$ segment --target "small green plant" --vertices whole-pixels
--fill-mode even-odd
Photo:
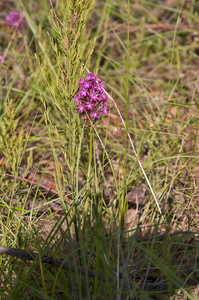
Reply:
[[[21,158],[23,154],[24,150],[24,137],[23,132],[22,130],[18,132],[17,131],[18,119],[15,119],[15,110],[13,106],[12,99],[9,104],[5,102],[5,110],[4,114],[1,119],[0,124],[0,128],[1,132],[0,137],[0,144],[7,161],[10,164],[12,172],[16,175],[18,174],[18,170],[21,163]]]

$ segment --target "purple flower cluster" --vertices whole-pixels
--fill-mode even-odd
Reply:
[[[24,29],[23,28],[24,19],[21,16],[20,12],[11,11],[9,15],[7,15],[6,19],[5,23],[6,21],[6,24],[11,26],[16,27],[20,29]]]
[[[84,80],[84,78],[83,78],[78,82],[81,87],[80,91],[78,92],[76,97],[74,99],[74,103],[78,103],[77,110],[81,113],[92,118],[98,119],[99,114],[102,113],[106,116],[108,114],[109,110],[106,104],[107,104],[107,100],[108,98],[104,91],[105,86],[102,84],[102,80],[98,78],[95,74],[91,73],[89,73]]]

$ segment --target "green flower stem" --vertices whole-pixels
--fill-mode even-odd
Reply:
[[[91,125],[90,130],[90,145],[89,158],[89,162],[87,178],[87,193],[84,207],[83,214],[83,237],[85,232],[85,227],[87,223],[87,219],[89,204],[89,194],[90,186],[91,172],[92,158],[93,138],[93,128]]]

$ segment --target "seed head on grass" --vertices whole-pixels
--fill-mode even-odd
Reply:
[[[99,116],[102,112],[104,115],[108,115],[109,111],[108,107],[107,106],[107,100],[108,98],[103,89],[106,87],[103,84],[101,79],[100,79],[94,74],[90,72],[86,77],[87,78],[80,78],[82,79],[78,82],[81,87],[80,91],[78,92],[76,97],[74,99],[74,103],[78,103],[77,109],[82,115],[83,113],[83,119],[87,121],[90,119],[98,119]]]
[[[15,27],[21,30],[22,28],[23,30],[23,26],[24,20],[21,16],[21,13],[19,12],[11,11],[9,15],[7,15],[5,23],[8,25],[13,26],[11,27]]]

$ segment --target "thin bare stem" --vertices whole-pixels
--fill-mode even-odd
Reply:
[[[56,14],[55,10],[52,4],[51,0],[49,0],[51,7],[53,11],[53,16],[55,17],[62,27],[66,29],[64,25],[59,19]]]

